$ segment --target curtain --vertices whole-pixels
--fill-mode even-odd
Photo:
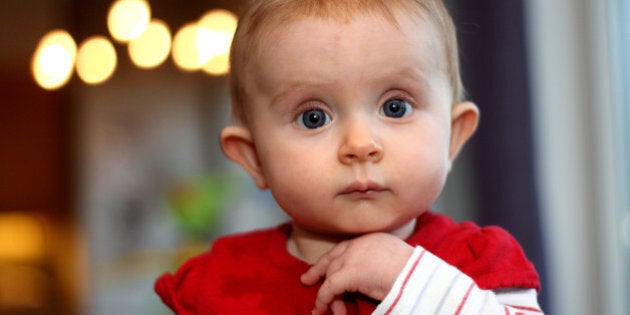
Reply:
[[[450,2],[458,32],[463,78],[469,100],[477,104],[481,112],[481,123],[467,150],[471,151],[474,168],[474,181],[478,212],[476,216],[480,225],[499,225],[513,234],[523,247],[529,259],[533,261],[540,275],[543,288],[539,298],[544,310],[549,310],[545,287],[546,283],[543,239],[540,223],[540,211],[535,180],[535,167],[532,125],[532,112],[528,71],[524,0],[462,0]]]

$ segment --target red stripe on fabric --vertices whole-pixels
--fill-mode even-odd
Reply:
[[[508,315],[510,314],[509,310],[507,306],[504,306],[505,314]]]
[[[391,313],[396,305],[399,301],[406,286],[411,276],[421,260],[426,252],[426,250],[423,250],[419,257],[417,258],[408,274],[407,275],[404,280],[400,290],[397,296],[392,304],[385,314],[391,314]]]
[[[472,282],[468,289],[459,306],[455,314],[455,315],[459,315],[461,312],[472,290],[474,285]]]
[[[542,310],[536,308],[530,307],[520,306],[510,305],[508,306],[515,309],[522,310],[532,312],[542,313]]]

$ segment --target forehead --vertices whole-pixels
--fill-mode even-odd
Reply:
[[[359,13],[347,21],[313,16],[298,18],[274,27],[267,26],[254,57],[250,62],[248,73],[255,74],[247,77],[245,84],[254,85],[263,90],[273,89],[282,84],[288,84],[292,81],[321,81],[320,83],[336,83],[361,79],[365,81],[402,73],[419,77],[427,77],[443,69],[444,58],[439,53],[440,41],[434,26],[419,14],[395,14],[390,18],[377,14]]]

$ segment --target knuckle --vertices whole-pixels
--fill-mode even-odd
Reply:
[[[331,292],[334,295],[339,294],[344,292],[344,282],[345,282],[342,277],[338,274],[334,274],[328,278],[327,279],[324,284],[326,287],[327,291]]]

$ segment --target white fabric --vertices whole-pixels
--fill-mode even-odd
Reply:
[[[373,313],[377,315],[388,314],[405,314],[442,315],[468,314],[493,315],[497,314],[530,315],[542,315],[537,299],[537,292],[533,289],[521,289],[517,288],[495,292],[491,290],[481,290],[472,279],[457,269],[421,247],[416,247],[413,253],[395,282],[391,290]]]

